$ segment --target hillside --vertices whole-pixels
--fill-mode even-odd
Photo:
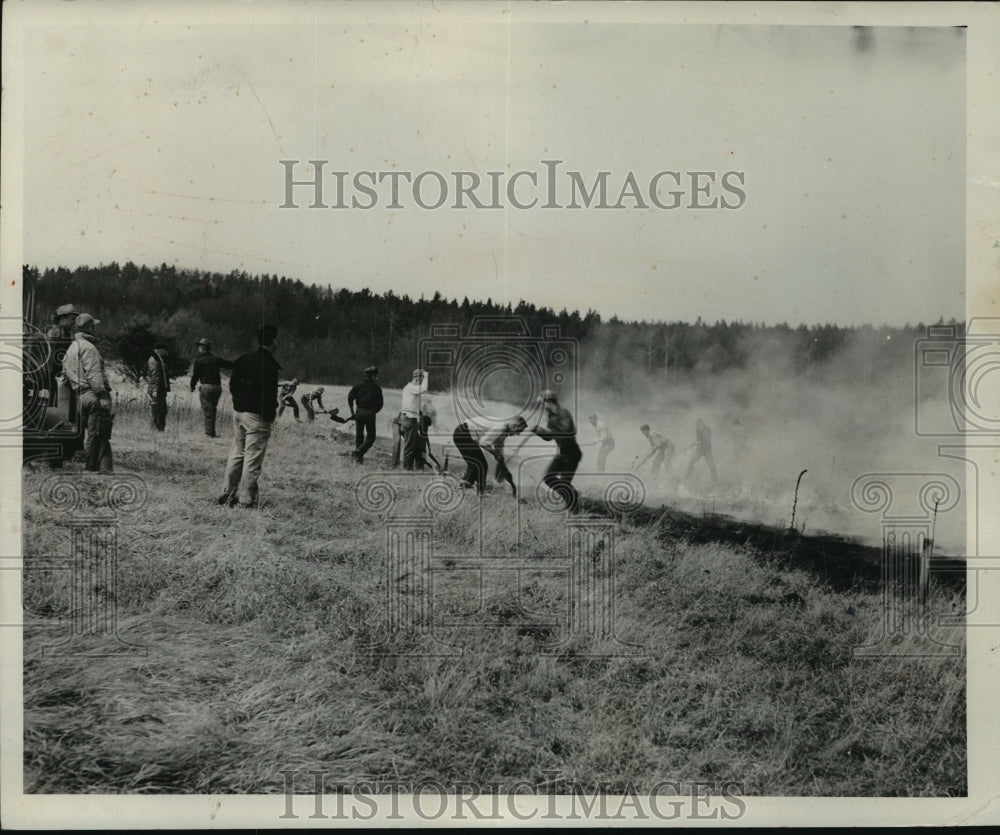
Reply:
[[[387,522],[427,514],[427,489],[443,480],[431,474],[395,480],[398,498],[390,513],[365,510],[357,487],[386,465],[384,447],[360,469],[346,456],[351,438],[324,418],[313,424],[281,421],[265,459],[260,511],[226,510],[215,503],[229,446],[228,411],[218,440],[201,435],[198,412],[177,400],[165,433],[156,438],[138,401],[119,403],[114,440],[118,473],[139,473],[148,497],[136,512],[120,516],[117,583],[100,586],[117,613],[120,642],[80,637],[71,656],[46,654],[64,638],[56,620],[68,607],[66,576],[61,572],[25,572],[25,600],[31,615],[24,652],[25,792],[279,793],[284,770],[323,771],[330,783],[383,779],[454,783],[524,780],[561,794],[572,787],[647,790],[660,780],[737,781],[745,794],[803,796],[954,796],[966,793],[964,630],[946,630],[941,639],[960,648],[953,656],[853,657],[851,650],[879,638],[883,600],[871,573],[824,573],[809,554],[871,562],[863,546],[833,537],[796,536],[777,527],[654,507],[614,519],[605,514],[589,521],[615,533],[583,547],[594,568],[582,598],[566,580],[568,519],[541,506],[529,482],[518,504],[500,488],[479,503],[470,494],[434,519],[433,606],[392,609],[390,591],[416,595],[431,576],[395,572],[387,562]],[[42,507],[38,493],[53,473],[47,467],[27,465],[23,476],[25,560],[70,552],[69,519]],[[577,627],[608,580],[614,589],[613,640]],[[60,474],[80,490],[83,512],[101,513],[103,481],[70,462]],[[931,607],[948,613],[963,605],[961,589],[935,584]],[[922,649],[912,636],[896,642],[895,651]],[[601,495],[590,492],[588,509],[597,511]],[[411,626],[392,631],[402,616]]]

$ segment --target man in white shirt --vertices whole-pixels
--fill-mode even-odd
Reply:
[[[430,379],[423,370],[418,368],[414,370],[411,381],[402,388],[402,405],[399,419],[402,448],[402,461],[404,470],[413,470],[415,463],[418,469],[423,469],[423,458],[419,455],[420,441],[419,436],[421,412],[421,396],[427,393]]]
[[[646,437],[650,444],[650,452],[640,465],[651,457],[651,473],[654,478],[659,478],[662,469],[675,485],[679,480],[677,474],[673,467],[672,462],[675,451],[675,446],[672,441],[656,431],[651,430],[648,424],[643,424],[640,428],[640,432]]]
[[[608,426],[604,421],[600,420],[596,414],[592,414],[589,418],[590,423],[594,428],[596,435],[596,440],[592,445],[599,445],[597,457],[597,471],[603,474],[606,470],[606,461],[609,454],[615,447],[615,442]]]

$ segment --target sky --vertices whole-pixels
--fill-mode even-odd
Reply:
[[[966,33],[961,28],[678,24],[658,10],[504,4],[279,4],[238,16],[221,14],[233,4],[179,4],[187,13],[170,17],[149,6],[84,2],[76,12],[44,16],[24,30],[23,263],[44,267],[131,261],[224,272],[270,273],[338,288],[531,303],[630,319],[862,324],[902,324],[965,317]],[[353,208],[353,177],[362,171],[425,174],[419,194],[424,205],[434,205],[440,174],[450,190],[442,208],[421,208],[405,179],[394,209],[386,176],[372,208]],[[294,187],[295,208],[284,207],[286,159],[297,181],[312,178],[311,159],[324,160],[324,203],[336,203],[334,171],[344,171],[347,208],[311,208],[312,188]],[[501,208],[453,207],[456,170],[479,175],[481,202],[491,206],[488,172],[499,172]],[[612,208],[569,208],[570,170],[589,190],[603,170]],[[683,195],[676,209],[658,209],[648,198],[649,182],[661,171],[678,171]],[[546,160],[557,160],[558,207],[546,208]],[[514,197],[533,208],[517,208],[505,192],[506,176],[521,170],[535,173],[520,178]],[[631,171],[641,196],[618,199]],[[661,203],[677,187],[670,175],[659,179]],[[693,196],[691,172],[712,172],[695,178],[707,190]]]

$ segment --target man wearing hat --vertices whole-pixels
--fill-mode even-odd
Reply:
[[[49,393],[48,406],[55,407],[59,405],[58,385],[56,377],[61,371],[62,360],[74,338],[76,320],[79,313],[73,304],[66,304],[58,307],[52,317],[53,322],[45,334],[49,350],[49,360],[43,384]],[[75,420],[75,398],[71,392],[70,397],[69,421]]]
[[[421,412],[421,398],[428,390],[429,380],[424,370],[419,368],[414,370],[411,381],[405,385],[402,391],[402,404],[399,420],[400,433],[402,448],[402,460],[404,470],[413,470],[415,465],[419,469],[423,469],[423,457],[418,455],[420,443],[419,437]]]
[[[198,354],[193,363],[190,385],[191,392],[195,390],[196,385],[200,384],[199,398],[204,418],[204,429],[207,437],[217,437],[216,429],[217,409],[221,394],[221,368],[232,369],[235,363],[212,354],[212,342],[206,338],[202,338],[196,343]]]
[[[234,362],[230,383],[233,406],[234,442],[228,459],[224,482],[224,491],[217,501],[222,505],[250,509],[258,506],[258,483],[264,457],[278,409],[277,394],[281,367],[273,355],[278,329],[272,325],[263,325],[257,332],[257,349],[241,356]]]
[[[87,313],[77,315],[75,322],[76,333],[63,359],[62,369],[72,390],[77,398],[79,418],[85,429],[84,449],[85,453],[85,466],[88,471],[111,473],[114,469],[110,443],[112,419],[110,394],[111,390],[102,357],[94,342],[94,329],[100,322]]]
[[[576,440],[576,431],[575,424],[569,411],[561,407],[554,392],[546,390],[541,393],[539,399],[546,421],[546,426],[536,425],[531,432],[546,441],[553,440],[557,445],[557,453],[552,460],[543,478],[543,482],[563,499],[569,511],[573,513],[579,512],[579,495],[571,483],[583,454]]]
[[[168,345],[164,342],[157,342],[147,364],[148,390],[149,401],[151,406],[152,424],[155,429],[162,432],[165,428],[168,409],[167,402],[167,394],[170,390],[169,374],[166,365],[166,358],[170,353]]]
[[[376,415],[382,410],[384,403],[383,393],[379,381],[379,369],[375,366],[370,366],[364,370],[364,380],[352,387],[348,393],[347,400],[351,415],[355,419],[356,437],[356,448],[353,456],[358,463],[362,463],[365,453],[373,446],[376,436]]]

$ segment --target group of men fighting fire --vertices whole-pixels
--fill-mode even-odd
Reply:
[[[226,468],[221,506],[251,508],[258,506],[258,483],[272,427],[288,406],[300,423],[295,394],[299,379],[279,380],[280,365],[273,355],[278,329],[266,324],[256,331],[257,348],[232,362],[213,354],[211,341],[200,338],[190,380],[191,392],[198,386],[206,436],[216,438],[217,407],[222,394],[222,369],[231,370],[230,388],[233,404],[234,437]],[[111,446],[111,390],[103,359],[94,341],[94,328],[100,321],[68,304],[57,309],[47,335],[49,361],[42,381],[41,404],[58,405],[58,378],[68,386],[69,418],[84,428],[85,468],[91,471],[109,473],[113,468]],[[556,445],[556,450],[542,481],[560,497],[569,511],[579,511],[580,497],[572,482],[583,455],[572,415],[548,389],[537,397],[543,422],[532,427],[519,415],[501,425],[478,418],[464,419],[452,432],[452,441],[467,466],[460,484],[484,494],[488,475],[487,452],[495,461],[496,483],[506,482],[516,496],[516,485],[505,460],[505,440],[528,431]],[[428,430],[436,418],[425,370],[417,369],[402,390],[400,411],[393,421],[392,468],[424,469],[427,456],[443,471],[428,446]],[[324,409],[322,386],[302,395],[300,401],[310,422],[323,413],[340,423],[355,422],[354,460],[360,464],[376,440],[376,416],[385,404],[377,366],[366,367],[363,380],[348,391],[349,418],[339,417],[339,409]],[[161,342],[156,344],[147,362],[147,388],[153,428],[165,430],[170,376],[168,369],[169,346]],[[638,470],[649,460],[654,478],[664,473],[677,485],[681,482],[671,463],[677,449],[668,438],[644,425],[639,428],[650,444],[650,452],[633,470]],[[704,457],[713,482],[717,481],[709,427],[699,418],[686,477],[691,477],[695,464]],[[598,446],[597,471],[603,473],[615,442],[608,425],[595,414],[590,416],[596,439],[590,445]]]

